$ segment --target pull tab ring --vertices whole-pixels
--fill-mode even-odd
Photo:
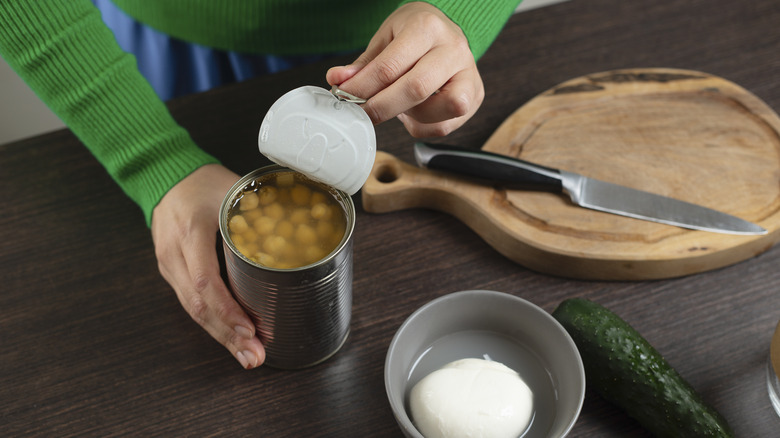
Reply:
[[[355,96],[340,89],[337,85],[333,85],[330,92],[341,101],[343,101],[358,104],[363,104],[367,102],[367,100]]]

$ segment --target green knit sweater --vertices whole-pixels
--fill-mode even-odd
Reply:
[[[148,83],[137,70],[134,57],[122,51],[90,0],[2,0],[0,4],[0,55],[89,149],[123,190],[140,206],[149,224],[155,206],[170,188],[200,166],[218,161],[196,146],[188,133],[176,123]],[[177,38],[220,49],[249,53],[285,55],[327,53],[364,47],[383,20],[405,0],[229,0],[113,0],[119,7],[139,21]],[[436,6],[462,28],[477,59],[486,51],[520,0],[426,0]]]

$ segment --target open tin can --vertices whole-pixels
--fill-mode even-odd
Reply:
[[[272,165],[255,170],[242,178],[228,191],[221,206],[219,222],[223,242],[228,280],[235,298],[254,321],[258,335],[265,348],[267,365],[284,369],[294,369],[312,366],[326,360],[338,351],[347,339],[350,329],[352,304],[353,254],[353,234],[355,223],[355,207],[350,196],[342,191],[314,181],[299,173],[278,165]],[[242,198],[248,193],[257,193],[260,188],[272,186],[275,179],[283,175],[289,175],[331,197],[328,201],[338,214],[343,214],[343,235],[333,237],[332,250],[304,261],[293,267],[267,262],[262,255],[254,256],[252,252],[240,247],[246,242],[230,229]],[[300,244],[299,236],[289,235],[291,245]],[[278,243],[282,241],[278,227],[272,234]]]

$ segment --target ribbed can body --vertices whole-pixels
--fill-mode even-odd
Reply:
[[[346,230],[340,244],[327,256],[315,263],[295,269],[274,269],[262,266],[248,259],[239,252],[229,239],[226,224],[231,200],[249,182],[263,174],[286,169],[276,165],[254,171],[243,178],[230,190],[223,203],[220,221],[229,284],[236,299],[253,320],[266,351],[266,364],[277,368],[292,369],[308,367],[326,360],[338,351],[348,337],[351,319],[353,266],[353,234],[355,219],[354,205],[350,197],[342,192],[334,189],[332,193],[343,208],[346,216]]]

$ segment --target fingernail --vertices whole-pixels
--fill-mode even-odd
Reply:
[[[257,359],[254,354],[249,351],[239,351],[236,355],[238,360],[244,369],[248,369],[253,368],[257,365]]]
[[[253,337],[251,330],[250,330],[244,326],[240,325],[238,325],[234,327],[235,332],[240,336],[246,339],[252,339]]]

